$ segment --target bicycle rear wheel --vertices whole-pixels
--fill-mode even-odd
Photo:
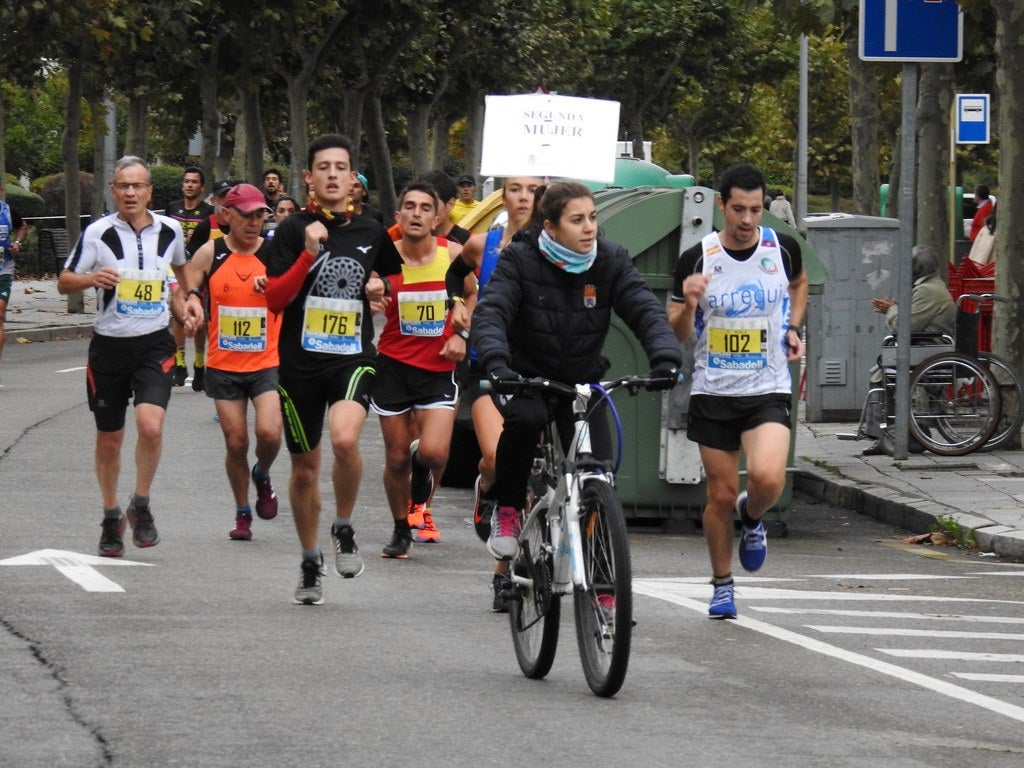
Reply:
[[[629,660],[632,628],[631,560],[624,516],[620,501],[614,489],[605,481],[593,479],[585,483],[581,493],[580,527],[584,569],[588,587],[586,591],[577,588],[574,593],[575,622],[582,665],[587,682],[596,695],[606,697],[615,696],[624,682]]]
[[[509,605],[509,620],[516,657],[523,674],[532,679],[541,679],[550,671],[557,649],[560,614],[560,598],[552,594],[551,584],[552,568],[546,513],[528,516],[520,535],[520,553],[511,563],[512,575],[522,580],[514,579],[513,593]]]
[[[1000,416],[1000,391],[993,376],[975,359],[958,353],[944,352],[929,357],[914,368],[910,380],[910,431],[925,448],[939,455],[952,456],[964,455],[981,447],[996,430]]]
[[[978,352],[978,359],[996,381],[1000,392],[1001,414],[995,431],[980,450],[986,451],[995,450],[1005,447],[1013,447],[1020,440],[1021,430],[1024,425],[1024,382],[1013,365],[1000,356],[990,352]]]

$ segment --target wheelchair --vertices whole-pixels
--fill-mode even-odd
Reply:
[[[1019,440],[1024,413],[1021,406],[1024,384],[1015,369],[1002,357],[978,350],[978,325],[981,309],[985,303],[1003,299],[992,294],[965,294],[957,301],[956,335],[926,332],[912,333],[910,345],[910,448],[916,452],[926,449],[940,456],[962,456],[977,450],[994,450]],[[839,436],[845,439],[874,438],[889,453],[894,446],[897,337],[891,334],[883,340],[877,368],[873,370],[872,383],[865,400],[856,434]]]

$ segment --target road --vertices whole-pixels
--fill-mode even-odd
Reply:
[[[904,545],[899,530],[797,496],[789,515],[789,537],[771,540],[768,564],[758,575],[738,578],[738,621],[706,620],[708,564],[700,535],[670,535],[637,527],[632,530],[637,622],[630,670],[621,693],[611,701],[594,698],[581,675],[570,611],[564,612],[556,664],[545,682],[525,680],[516,664],[505,618],[489,612],[491,561],[471,529],[469,489],[441,488],[433,505],[443,542],[417,546],[408,562],[377,558],[390,532],[380,482],[382,445],[372,416],[364,433],[365,475],[355,527],[368,570],[355,581],[327,577],[323,607],[291,605],[300,560],[286,496],[287,456],[274,469],[283,509],[276,521],[255,521],[252,542],[228,541],[234,511],[223,470],[222,438],[206,396],[175,389],[169,413],[163,461],[151,496],[162,543],[145,551],[128,544],[125,561],[88,565],[99,536],[99,496],[92,469],[93,426],[84,395],[85,340],[7,346],[0,369],[0,661],[0,766],[492,766],[514,764],[680,766],[1018,766],[1024,758],[1024,567],[957,550]],[[130,491],[131,471],[122,476],[122,497]],[[323,473],[322,496],[332,499]]]

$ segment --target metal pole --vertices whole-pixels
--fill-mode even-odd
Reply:
[[[916,109],[918,85],[918,65],[912,61],[903,64],[902,84],[901,163],[899,216],[897,304],[899,308],[897,326],[897,373],[895,399],[895,424],[894,459],[905,460],[908,456],[910,401],[909,391],[912,278],[911,252],[914,246],[916,210],[915,201],[916,173]]]
[[[807,35],[801,35],[800,40],[798,124],[797,147],[797,173],[795,195],[797,208],[796,213],[796,227],[802,231],[808,211],[807,198],[807,186],[808,166],[807,162],[808,148],[808,39]]]

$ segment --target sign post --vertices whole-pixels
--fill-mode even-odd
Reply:
[[[897,340],[894,459],[905,460],[908,456],[910,400],[909,392],[910,362],[909,344],[902,341],[910,339],[910,312],[912,289],[911,252],[915,243],[915,216],[914,193],[916,182],[916,113],[918,70],[916,62],[959,61],[962,57],[963,17],[956,0],[860,0],[859,56],[864,61],[903,61],[901,135],[901,170],[899,190],[899,243],[897,304],[901,310],[898,315]]]

